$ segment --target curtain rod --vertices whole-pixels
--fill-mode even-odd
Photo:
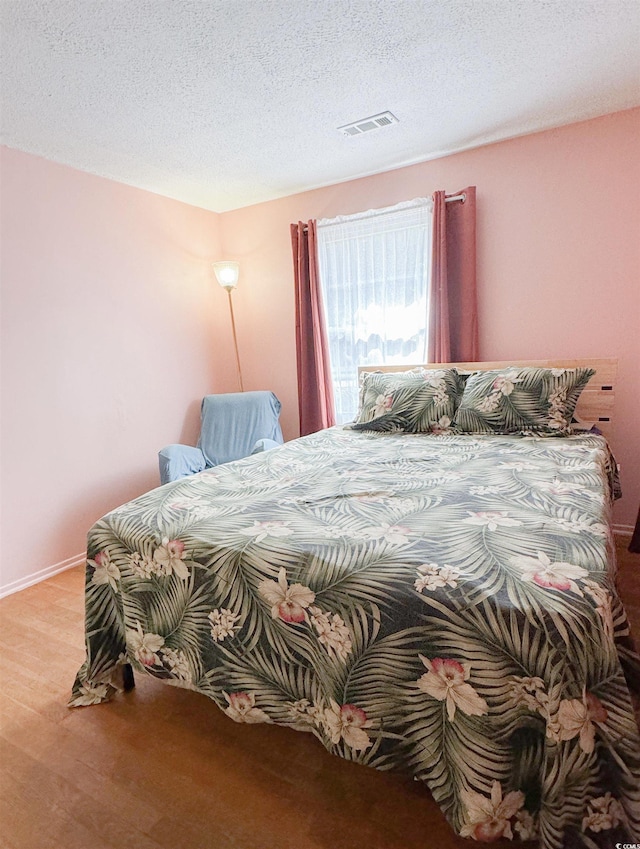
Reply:
[[[445,196],[445,203],[456,202],[460,201],[461,202],[466,202],[466,193],[462,193],[457,195]],[[307,231],[308,227],[305,224],[302,230]]]

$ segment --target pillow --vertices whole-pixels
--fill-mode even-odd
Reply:
[[[430,370],[419,368],[409,372],[395,373],[369,372],[362,374],[361,380],[359,413],[351,429],[364,431],[421,433],[428,432],[441,432],[449,430],[465,385],[455,369],[438,369]]]
[[[468,378],[460,404],[455,417],[454,427],[460,432],[485,433],[507,433],[521,431],[529,431],[563,436],[571,433],[571,423],[574,410],[581,392],[596,371],[588,368],[555,369],[528,367],[507,367],[506,369],[477,372]]]

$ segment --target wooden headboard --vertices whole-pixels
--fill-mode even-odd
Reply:
[[[609,440],[613,434],[613,417],[617,368],[617,359],[613,358],[596,359],[544,360],[517,360],[486,362],[444,363],[401,366],[397,365],[383,366],[363,366],[358,368],[358,373],[381,371],[389,373],[405,371],[420,367],[428,369],[455,368],[464,373],[497,369],[502,370],[510,366],[548,368],[581,368],[585,367],[594,369],[595,373],[581,394],[573,417],[584,427],[597,426]]]

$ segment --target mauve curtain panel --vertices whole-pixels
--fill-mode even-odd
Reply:
[[[334,401],[329,362],[328,345],[318,270],[316,222],[312,220],[306,223],[291,224],[291,232],[294,268],[296,307],[296,341],[300,434],[303,436],[331,426],[335,424]]]
[[[464,200],[445,203],[445,191],[434,192],[432,267],[429,309],[428,358],[430,363],[476,361],[478,357],[478,337],[476,271],[476,189],[473,185],[453,194],[465,196]]]

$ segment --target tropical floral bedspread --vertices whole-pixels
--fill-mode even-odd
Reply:
[[[335,428],[159,488],[109,513],[89,532],[86,586],[87,659],[74,684],[71,705],[90,705],[114,695],[123,664],[209,696],[233,721],[249,723],[273,722],[313,733],[333,754],[381,769],[400,769],[425,782],[457,833],[486,842],[500,838],[539,839],[541,847],[600,846],[640,842],[640,738],[630,696],[631,670],[637,662],[614,581],[615,564],[609,528],[611,459],[604,439],[591,435],[557,438],[485,435],[375,435]]]

